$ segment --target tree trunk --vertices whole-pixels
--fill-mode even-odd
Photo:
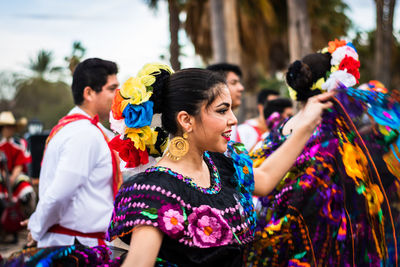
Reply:
[[[226,62],[227,60],[226,43],[225,38],[224,15],[223,17],[224,11],[224,0],[210,0],[211,27],[212,46],[213,56],[213,63]]]
[[[391,61],[393,42],[393,18],[394,14],[395,0],[375,0],[376,6],[376,18],[375,53],[375,78],[381,81],[386,87],[391,88]]]
[[[288,16],[288,36],[289,46],[290,62],[300,59],[304,56],[312,52],[311,45],[311,31],[310,24],[308,19],[307,0],[287,0]]]
[[[178,4],[176,0],[168,0],[169,14],[170,37],[170,61],[172,69],[177,70],[181,69],[181,65],[179,60],[180,50],[178,35],[179,29],[180,28],[179,9]]]
[[[224,0],[224,12],[223,14],[225,25],[226,54],[227,61],[230,63],[236,64],[240,66],[241,60],[241,50],[239,34],[238,10],[237,7],[237,0]]]

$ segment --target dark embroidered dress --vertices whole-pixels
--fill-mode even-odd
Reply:
[[[198,187],[191,179],[163,167],[154,167],[132,177],[121,187],[117,196],[110,226],[107,235],[109,240],[119,237],[128,244],[130,243],[131,233],[136,225],[150,225],[156,227],[164,233],[163,241],[158,256],[156,266],[241,266],[243,261],[242,256],[242,249],[253,239],[254,219],[254,210],[249,197],[253,187],[253,180],[252,169],[247,167],[245,160],[239,160],[239,165],[233,163],[232,159],[218,153],[206,153],[203,157],[209,168],[211,176],[211,186],[207,188]],[[243,167],[247,176],[238,174],[243,172]],[[245,186],[247,180],[251,186]]]

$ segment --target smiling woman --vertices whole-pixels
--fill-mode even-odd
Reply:
[[[168,152],[152,167],[130,178],[121,188],[115,202],[115,208],[108,232],[108,239],[112,240],[119,237],[131,246],[125,261],[125,266],[148,266],[168,264],[179,266],[242,266],[242,250],[252,241],[255,223],[255,214],[251,199],[253,192],[264,194],[270,191],[295,159],[317,123],[323,109],[329,107],[329,103],[322,104],[330,95],[317,99],[308,106],[310,117],[298,131],[294,132],[292,137],[275,158],[269,161],[253,172],[252,164],[241,144],[233,144],[230,140],[231,127],[238,123],[232,111],[232,99],[224,78],[211,71],[202,69],[186,69],[173,73],[166,65],[150,64],[144,67],[134,79],[137,85],[131,88],[132,80],[128,80],[117,94],[114,104],[112,126],[124,124],[124,127],[119,127],[121,135],[115,138],[113,142],[132,142],[132,147],[140,141],[130,138],[127,117],[123,118],[125,111],[134,100],[136,105],[144,105],[148,102],[154,103],[153,109],[155,113],[161,113],[162,128],[173,137],[169,145]],[[165,144],[159,138],[162,131],[158,129],[155,138],[141,136],[147,140],[142,148],[136,148],[146,154],[127,156],[121,147],[116,146],[128,166],[137,166],[139,156],[144,164],[149,163],[147,152],[152,150],[153,144]],[[138,91],[143,96],[147,96],[144,101],[136,102]],[[288,161],[285,165],[277,161]],[[224,155],[228,148],[229,157]],[[124,93],[129,91],[132,98]]]
[[[320,119],[323,110],[332,106],[328,101],[332,94],[319,95],[306,104],[304,121],[293,132],[291,138],[287,140],[271,159],[267,160],[258,168],[253,170],[252,163],[242,144],[230,142],[230,128],[238,122],[232,112],[232,100],[224,78],[209,70],[191,68],[173,73],[168,66],[160,64],[149,64],[144,66],[136,77],[128,80],[116,93],[112,106],[111,127],[120,133],[109,144],[115,149],[128,168],[143,170],[127,180],[119,190],[114,203],[114,210],[106,236],[108,242],[118,238],[131,246],[122,265],[132,266],[242,266],[244,248],[253,241],[256,216],[252,201],[252,193],[264,195],[270,192],[296,159]],[[101,259],[110,265],[110,259],[100,254],[105,248],[85,248],[73,246],[54,250],[50,248],[36,254],[32,257],[35,261],[45,256],[47,261],[81,259],[83,254]],[[149,113],[161,113],[162,128],[150,128]],[[172,138],[167,153],[163,153],[166,146],[168,133]],[[164,156],[157,162],[150,158]]]

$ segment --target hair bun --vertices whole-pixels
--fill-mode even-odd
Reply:
[[[311,91],[310,89],[312,85],[312,73],[308,65],[298,60],[297,60],[291,64],[286,75],[286,79],[289,86],[297,92],[297,100],[302,101],[307,99],[310,95]]]

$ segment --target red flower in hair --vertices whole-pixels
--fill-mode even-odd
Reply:
[[[124,99],[121,95],[120,93],[120,89],[117,89],[115,93],[111,108],[113,117],[114,119],[119,120],[124,118],[122,115],[123,110],[121,110],[121,104]]]
[[[360,77],[359,69],[360,67],[360,62],[352,57],[350,57],[346,55],[341,62],[339,66],[339,70],[346,70],[348,71],[346,72],[351,74],[356,78],[357,82]]]
[[[146,164],[149,162],[149,158],[148,153],[146,149],[142,151],[143,150],[136,149],[133,142],[128,138],[128,139],[121,140],[120,135],[119,135],[115,137],[109,142],[110,147],[118,152],[121,159],[126,162],[126,168],[131,168],[139,166],[141,164]]]

